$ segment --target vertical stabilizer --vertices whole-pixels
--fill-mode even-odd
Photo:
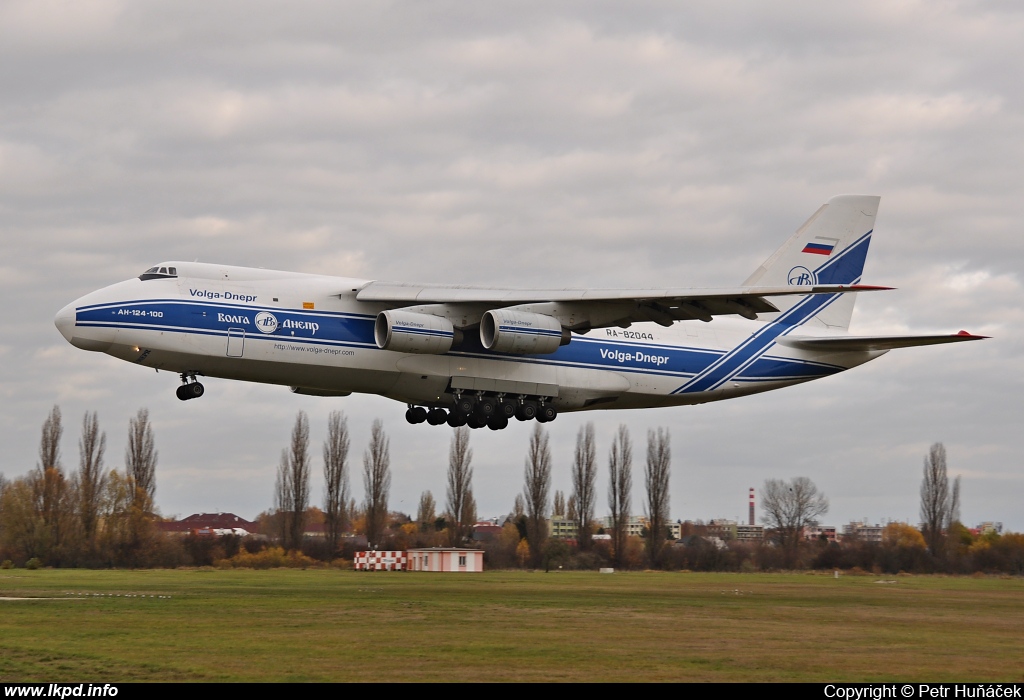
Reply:
[[[865,195],[839,195],[831,198],[781,247],[746,280],[743,286],[762,286],[824,284],[854,284],[860,282],[879,203],[881,197]],[[820,310],[808,318],[792,317],[796,324],[811,323],[839,330],[848,330],[857,294],[841,294],[834,297]],[[784,312],[800,302],[801,297],[776,297],[771,301]],[[770,321],[777,319],[780,314],[759,314],[761,320]]]

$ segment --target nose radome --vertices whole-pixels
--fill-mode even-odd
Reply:
[[[76,318],[76,308],[73,302],[60,310],[56,315],[54,321],[55,325],[62,335],[69,343],[72,341]]]

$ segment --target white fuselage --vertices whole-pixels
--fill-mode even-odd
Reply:
[[[295,387],[306,394],[341,395],[352,392],[377,394],[410,404],[449,407],[455,390],[545,397],[561,410],[632,408],[703,403],[774,389],[833,374],[879,356],[882,352],[815,353],[775,343],[791,326],[721,317],[709,323],[683,321],[666,328],[654,323],[636,323],[628,328],[601,328],[579,335],[553,353],[542,355],[509,355],[484,350],[474,329],[466,329],[464,343],[442,355],[381,351],[373,339],[376,314],[392,307],[387,304],[356,301],[356,293],[367,280],[195,263],[174,263],[178,277],[127,280],[84,296],[62,309],[55,322],[68,341],[80,348],[99,351],[136,364],[169,371]]]

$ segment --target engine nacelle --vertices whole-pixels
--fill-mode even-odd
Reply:
[[[379,348],[394,351],[427,354],[443,354],[461,341],[461,332],[455,329],[450,321],[438,316],[395,310],[387,310],[379,313],[375,322],[374,333],[376,343]]]
[[[499,352],[518,354],[546,354],[554,352],[558,347],[570,343],[570,331],[563,328],[558,320],[549,316],[504,309],[486,311],[482,317],[480,327],[480,337],[482,345],[487,349]]]

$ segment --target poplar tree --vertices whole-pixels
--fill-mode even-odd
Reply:
[[[610,511],[613,549],[616,566],[621,567],[625,560],[625,550],[627,539],[627,529],[630,515],[632,480],[632,450],[629,432],[625,425],[620,425],[618,432],[609,452],[609,481],[608,502]]]

